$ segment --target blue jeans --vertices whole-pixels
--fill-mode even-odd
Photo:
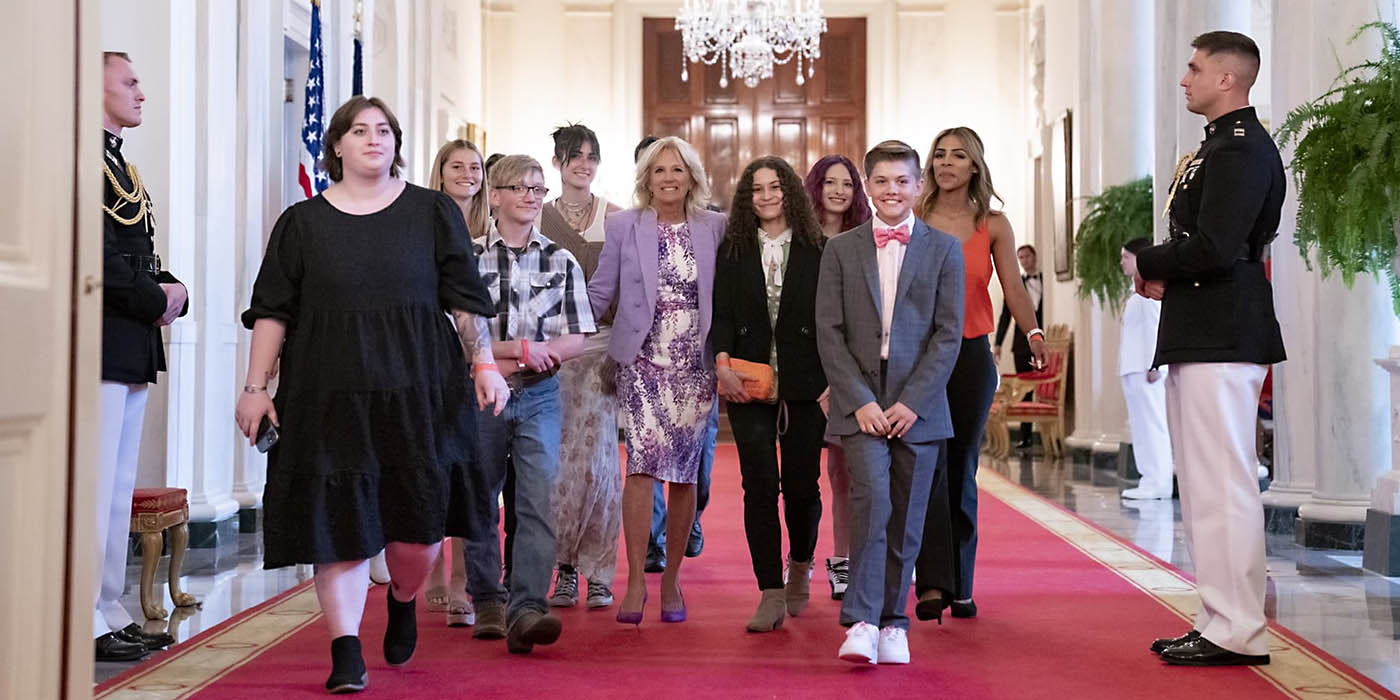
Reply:
[[[716,400],[708,421],[705,447],[702,452],[696,487],[696,510],[693,528],[698,528],[701,515],[708,503],[711,473],[717,440],[718,422],[718,400]],[[664,551],[666,542],[666,518],[667,510],[664,495],[664,483],[657,481],[654,488],[653,513],[649,543],[649,551]]]
[[[512,544],[508,619],[512,621],[525,611],[548,612],[547,598],[556,556],[551,498],[558,468],[562,418],[562,409],[557,378],[550,378],[513,393],[502,415],[494,416],[490,407],[478,414],[479,441],[477,459],[467,473],[472,512],[466,546],[468,583],[477,604],[505,601],[507,595],[501,581],[498,498],[503,488],[508,459],[515,473],[514,511],[516,516],[516,529]]]

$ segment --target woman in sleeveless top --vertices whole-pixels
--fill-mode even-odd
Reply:
[[[438,151],[431,170],[429,188],[446,193],[460,210],[467,226],[469,238],[485,235],[489,226],[489,208],[485,186],[486,178],[482,155],[475,145],[463,139],[455,139],[445,143]],[[466,626],[474,623],[475,613],[468,593],[466,580],[464,542],[461,538],[445,538],[443,553],[437,560],[429,577],[430,586],[425,596],[428,612],[445,613],[448,626]],[[451,581],[447,581],[445,561],[451,558]]]
[[[618,447],[617,404],[613,383],[617,366],[608,359],[606,350],[611,337],[610,315],[598,318],[598,332],[587,338],[583,353],[561,367],[558,376],[564,413],[559,468],[553,498],[557,569],[550,606],[571,608],[578,603],[578,576],[582,573],[587,585],[586,605],[590,608],[606,608],[614,602],[611,587],[615,571],[621,523],[621,482]],[[563,189],[561,196],[542,209],[540,227],[543,235],[571,252],[582,266],[586,278],[592,278],[603,244],[605,214],[620,209],[590,191],[600,162],[598,139],[592,130],[582,125],[570,125],[555,130],[553,164],[560,172]]]
[[[857,166],[844,155],[827,155],[816,162],[804,179],[804,187],[816,213],[825,238],[831,238],[870,220],[872,215]],[[843,599],[849,578],[849,480],[844,451],[837,436],[828,433],[825,437],[827,476],[832,493],[831,522],[833,541],[832,556],[826,559],[826,571],[833,601]],[[826,412],[828,392],[823,392],[820,401]]]
[[[1036,366],[1043,365],[1047,357],[1043,334],[1036,326],[1034,308],[1018,274],[1014,234],[1005,215],[989,208],[995,196],[980,137],[966,126],[943,130],[934,140],[925,168],[926,190],[915,211],[931,226],[959,238],[966,267],[964,339],[946,390],[954,431],[945,451],[947,468],[938,470],[926,514],[923,543],[916,565],[919,620],[941,619],[942,610],[951,604],[953,617],[974,617],[977,609],[971,597],[976,548],[977,490],[975,480],[980,446],[998,377],[987,336],[994,330],[993,311],[988,289],[994,267],[1010,310],[1022,332],[1027,332]]]

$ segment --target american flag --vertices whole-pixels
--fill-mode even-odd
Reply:
[[[305,89],[305,112],[302,133],[302,140],[305,148],[300,157],[298,180],[306,197],[310,198],[329,186],[329,179],[325,171],[316,167],[323,153],[324,113],[324,93],[321,32],[321,25],[319,15],[320,0],[311,0],[310,54],[308,76]]]

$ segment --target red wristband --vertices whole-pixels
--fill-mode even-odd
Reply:
[[[495,371],[499,374],[498,366],[494,363],[481,363],[473,365],[473,377],[482,371],[488,369]]]
[[[521,349],[521,353],[520,362],[527,364],[529,357],[529,341],[525,339],[520,339]]]

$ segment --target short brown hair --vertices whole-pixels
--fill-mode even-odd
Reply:
[[[103,63],[104,68],[110,60],[114,58],[119,58],[128,62],[128,63],[132,62],[128,52],[110,51],[103,51]]]
[[[335,153],[335,147],[339,141],[351,128],[356,117],[364,110],[370,108],[377,108],[383,113],[395,139],[394,157],[390,170],[391,177],[397,177],[405,164],[401,154],[401,148],[403,140],[401,128],[394,114],[381,98],[358,95],[351,98],[337,109],[331,118],[324,136],[324,148],[321,164],[332,181],[338,182],[344,177],[342,158]]]
[[[895,140],[887,140],[879,143],[864,155],[863,165],[865,176],[869,177],[875,165],[882,162],[903,161],[912,164],[912,170],[917,176],[920,172],[920,160],[917,151],[903,141]]]
[[[1243,82],[1251,86],[1258,74],[1261,61],[1261,56],[1257,44],[1248,36],[1234,31],[1211,31],[1197,36],[1191,43],[1191,48],[1201,50],[1208,56],[1220,53],[1236,56],[1245,59],[1245,74],[1240,76]]]

